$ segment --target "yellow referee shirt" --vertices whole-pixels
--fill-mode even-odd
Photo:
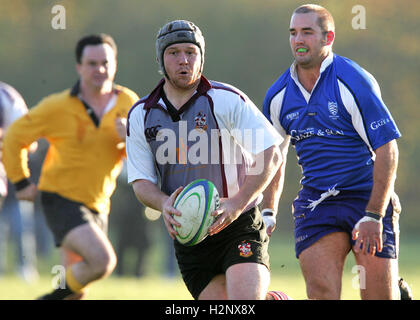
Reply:
[[[13,123],[9,128],[4,139],[3,150],[3,161],[8,177],[13,184],[30,177],[27,160],[27,149],[33,141],[44,138],[49,142],[50,146],[43,164],[38,189],[44,191],[56,193],[65,198],[83,203],[88,207],[101,213],[109,213],[110,207],[110,198],[116,186],[116,179],[120,172],[125,150],[117,133],[114,122],[117,117],[126,117],[130,108],[139,98],[134,92],[124,87],[115,85],[114,89],[117,96],[114,106],[104,114],[99,123],[95,124],[82,101],[77,97],[78,83],[72,90],[68,89],[62,92],[50,95],[41,101],[24,116]]]

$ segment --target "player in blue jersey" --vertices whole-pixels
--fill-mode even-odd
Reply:
[[[333,53],[332,48],[335,37],[334,21],[331,15],[325,8],[315,5],[304,5],[294,10],[290,24],[290,44],[295,61],[289,69],[271,86],[266,95],[263,108],[264,114],[285,139],[281,146],[282,155],[285,160],[290,142],[295,148],[302,171],[302,188],[293,204],[293,214],[295,225],[295,248],[306,284],[308,298],[313,299],[340,299],[341,285],[344,264],[348,253],[352,250],[365,278],[361,277],[361,299],[398,299],[398,249],[400,204],[394,190],[398,159],[398,151],[396,139],[400,137],[400,133],[391,115],[382,100],[379,87],[374,77],[354,62]],[[278,173],[264,193],[263,212],[275,214],[283,187],[285,164],[284,160]],[[270,234],[274,229],[275,225],[267,229]]]

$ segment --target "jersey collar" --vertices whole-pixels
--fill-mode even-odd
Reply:
[[[80,79],[77,80],[77,81],[70,90],[70,96],[74,97],[78,97],[78,94],[79,96],[81,90],[80,89]],[[118,95],[121,91],[116,86],[114,82],[113,84],[113,92]]]
[[[296,66],[297,66],[296,61],[294,61],[290,68],[290,74],[295,83],[298,87],[302,93],[306,101],[308,102],[310,98],[311,94],[305,89],[304,88],[299,81],[297,73]],[[333,61],[334,55],[332,51],[331,51],[327,57],[322,61],[320,69],[320,74],[313,88],[312,92],[316,87],[322,74]]]
[[[322,74],[325,70],[333,61],[334,53],[331,51],[326,58],[322,61],[320,69],[320,74]],[[290,73],[293,79],[298,82],[298,79],[296,67],[297,66],[296,61],[294,61],[291,66],[290,69]]]
[[[165,82],[165,79],[161,79],[159,83],[158,84],[148,96],[144,101],[144,109],[156,108],[160,106],[158,104],[161,99],[163,95],[163,86]],[[194,93],[193,97],[204,95],[212,88],[211,84],[202,74],[200,81],[200,82],[195,93]]]

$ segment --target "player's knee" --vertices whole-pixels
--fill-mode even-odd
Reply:
[[[111,274],[115,268],[117,263],[117,258],[115,253],[112,249],[110,252],[108,252],[107,256],[104,262],[104,276],[107,276]]]
[[[117,260],[115,253],[112,251],[108,252],[105,252],[98,256],[95,262],[92,266],[92,272],[95,279],[98,279],[109,276],[112,273],[116,266]]]
[[[340,285],[332,283],[326,280],[320,279],[314,279],[307,282],[307,295],[309,299],[324,300],[336,300],[340,299]]]

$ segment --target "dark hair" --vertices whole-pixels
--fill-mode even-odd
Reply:
[[[318,15],[318,19],[317,22],[320,27],[323,34],[325,34],[331,31],[335,32],[335,24],[332,16],[328,10],[321,6],[313,4],[306,4],[301,6],[294,10],[293,14],[310,13],[314,12]]]
[[[111,46],[115,53],[115,56],[117,56],[117,47],[115,42],[111,36],[106,34],[100,33],[102,34],[93,35],[89,35],[84,37],[79,40],[76,46],[75,55],[76,53],[76,59],[77,63],[81,63],[81,60],[84,48],[89,45],[94,45],[107,44]]]

